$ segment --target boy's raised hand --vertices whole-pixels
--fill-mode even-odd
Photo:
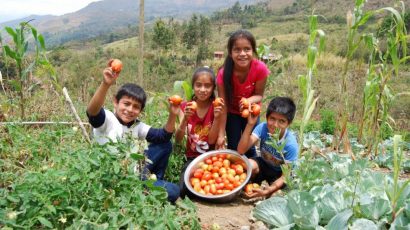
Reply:
[[[180,108],[179,104],[177,105],[178,104],[174,104],[170,102],[169,101],[170,106],[169,107],[169,113],[174,116],[176,117],[179,113]]]
[[[103,74],[104,78],[103,80],[105,84],[110,85],[114,84],[116,80],[119,76],[119,72],[114,72],[111,66],[111,65],[114,60],[115,59],[110,59],[108,63],[106,68],[104,69]]]
[[[248,117],[248,122],[247,120],[248,124],[249,124],[254,126],[257,122],[259,115],[253,115],[253,113],[250,113]]]

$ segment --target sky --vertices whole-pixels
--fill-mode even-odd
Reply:
[[[21,18],[27,16],[34,14],[41,15],[45,15],[49,14],[59,16],[68,13],[74,12],[88,5],[89,3],[99,1],[97,0],[0,0],[0,23],[3,22]]]

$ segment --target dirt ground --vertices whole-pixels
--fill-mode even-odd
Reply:
[[[266,229],[261,222],[254,222],[251,217],[251,210],[255,207],[255,202],[247,202],[240,197],[228,203],[223,203],[221,204],[198,200],[193,200],[197,207],[197,211],[200,221],[202,229],[209,230],[223,229],[232,230],[236,230],[240,229],[244,230],[251,229]]]

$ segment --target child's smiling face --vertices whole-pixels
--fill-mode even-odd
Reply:
[[[267,122],[267,124],[268,130],[270,134],[274,134],[276,129],[279,128],[281,131],[281,137],[286,129],[290,124],[286,116],[282,114],[274,112],[272,112],[272,113],[268,115],[266,120]]]
[[[137,119],[142,110],[142,106],[140,102],[131,97],[127,96],[123,96],[118,102],[115,98],[114,101],[115,115],[123,122],[127,124]]]
[[[199,74],[195,81],[193,85],[194,91],[195,97],[196,95],[197,100],[202,101],[208,100],[211,97],[215,87],[213,80],[212,82],[212,77],[208,74],[210,73],[202,72],[204,73],[199,73]]]
[[[240,38],[235,41],[230,54],[236,66],[240,68],[249,68],[251,62],[253,58],[253,51],[252,46],[250,41],[245,38]]]

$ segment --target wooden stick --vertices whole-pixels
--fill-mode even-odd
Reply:
[[[63,93],[65,97],[65,98],[69,105],[71,110],[74,115],[76,120],[77,120],[78,124],[80,127],[84,136],[89,144],[90,143],[91,143],[90,137],[89,136],[83,124],[83,123],[78,115],[74,106],[68,94],[66,87],[63,88]]]

